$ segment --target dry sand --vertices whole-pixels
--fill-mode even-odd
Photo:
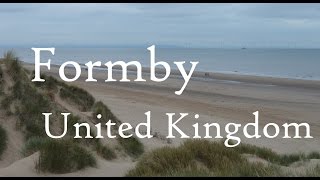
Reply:
[[[282,139],[281,137],[274,139],[262,138],[258,140],[247,139],[239,134],[243,142],[249,143],[270,148],[279,153],[292,153],[316,151],[320,149],[320,144],[319,140],[320,134],[320,90],[320,85],[319,81],[314,81],[286,79],[215,73],[208,74],[197,72],[195,77],[190,81],[182,95],[178,96],[174,94],[174,91],[179,90],[183,83],[183,79],[178,76],[172,77],[164,82],[156,83],[147,80],[147,82],[103,82],[107,77],[107,70],[94,70],[94,76],[99,82],[84,82],[87,77],[87,73],[83,68],[81,78],[71,84],[77,85],[91,93],[96,99],[102,101],[109,106],[113,113],[123,122],[128,122],[134,125],[146,121],[145,112],[151,111],[152,132],[158,132],[163,135],[167,135],[167,118],[165,114],[169,112],[178,113],[200,114],[200,119],[189,118],[183,119],[179,125],[180,128],[191,135],[193,135],[192,123],[218,122],[222,125],[231,122],[243,124],[255,121],[252,113],[256,111],[260,111],[260,123],[261,127],[267,123],[273,122],[279,124],[295,122],[298,123],[305,122],[310,123],[312,139]],[[98,168],[88,168],[83,171],[65,175],[68,176],[120,176],[124,175],[126,171],[134,166],[134,162],[121,160],[121,161],[111,162],[100,160],[98,162]],[[17,175],[13,169],[19,168],[20,172],[18,176],[40,176],[33,169],[34,164],[33,160],[37,154],[35,154],[27,158],[15,162],[3,169],[0,169],[0,176],[12,176]],[[166,145],[167,143],[158,139],[143,139],[141,140],[145,145],[147,150],[149,150]],[[50,71],[42,67],[42,72],[55,77],[59,79],[57,67],[51,67]],[[178,145],[182,140],[178,138],[173,140],[172,145]],[[33,70],[35,66],[28,64],[24,64],[29,70]],[[67,73],[71,78],[75,70],[69,69]],[[118,79],[120,76],[119,71],[114,77]],[[148,74],[144,72],[143,77],[148,78]],[[128,77],[135,79],[134,74]]]

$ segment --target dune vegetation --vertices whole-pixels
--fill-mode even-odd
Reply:
[[[296,162],[307,161],[311,159],[319,159],[319,153],[315,152],[306,155],[304,154],[280,155],[269,149],[246,144],[242,144],[241,146],[234,148],[225,147],[222,142],[216,142],[205,140],[188,140],[178,147],[165,147],[154,150],[143,155],[139,160],[135,168],[129,171],[125,176],[250,176],[291,176],[294,174],[283,170],[282,167],[287,167]],[[304,174],[299,174],[299,176],[314,176],[319,175],[319,166],[306,170]],[[256,159],[255,161],[249,161],[245,155],[250,155]]]
[[[35,165],[38,172],[63,173],[73,172],[88,167],[96,167],[96,157],[101,157],[107,160],[112,160],[124,155],[134,158],[136,158],[143,153],[143,145],[137,138],[133,137],[126,140],[124,144],[121,138],[117,138],[117,144],[109,144],[98,139],[74,139],[75,131],[73,124],[84,122],[84,119],[93,121],[98,121],[96,117],[97,113],[101,113],[103,118],[101,121],[106,122],[112,118],[117,124],[122,123],[110,110],[102,101],[96,102],[93,96],[83,89],[65,83],[57,80],[51,76],[41,75],[46,81],[41,83],[30,81],[34,76],[34,72],[30,72],[25,69],[13,51],[9,51],[4,54],[0,74],[2,80],[3,73],[7,73],[11,83],[7,84],[1,81],[1,87],[7,86],[7,92],[2,94],[1,103],[1,108],[5,111],[8,116],[12,116],[16,118],[16,125],[17,129],[21,130],[25,136],[25,143],[21,151],[22,155],[27,157],[39,151],[39,158]],[[61,112],[70,112],[72,113],[68,119],[68,132],[66,136],[60,139],[52,139],[47,136],[44,130],[43,112],[52,112],[52,118],[59,121],[51,121],[50,130],[53,134],[61,134],[63,127],[63,118],[61,118]],[[5,151],[6,145],[6,136],[5,129],[0,127],[0,154]],[[86,128],[80,128],[80,135],[84,136],[86,133]],[[77,110],[77,112],[73,112],[68,108],[70,106]],[[63,104],[68,104],[67,108]],[[91,132],[92,135],[97,132]],[[65,101],[61,105],[61,101]]]
[[[7,147],[7,138],[8,140],[7,134],[5,129],[0,125],[0,160],[2,155],[3,154]]]
[[[40,156],[36,165],[36,168],[42,171],[48,171],[54,173],[65,173],[73,171],[80,170],[88,166],[92,166],[92,167],[96,166],[96,160],[92,154],[92,153],[87,150],[83,147],[76,143],[70,140],[54,140],[50,139],[47,143],[44,143],[40,149]]]
[[[316,159],[320,159],[320,152],[281,155],[267,148],[263,148],[247,144],[242,144],[234,148],[226,148],[222,142],[216,142],[205,140],[186,140],[179,147],[168,145],[157,149],[146,151],[144,146],[136,136],[125,139],[118,136],[114,141],[98,139],[74,139],[75,131],[74,123],[91,122],[90,126],[98,122],[105,123],[111,119],[117,128],[121,122],[112,112],[108,106],[101,101],[97,101],[90,93],[78,87],[59,81],[53,77],[42,74],[41,76],[46,82],[32,82],[35,73],[25,69],[13,51],[7,51],[1,61],[0,68],[0,106],[5,115],[16,120],[16,129],[22,132],[24,136],[24,144],[20,152],[24,158],[38,153],[34,168],[40,173],[46,172],[60,174],[78,171],[90,167],[95,168],[98,164],[97,158],[102,158],[108,161],[112,161],[124,157],[137,162],[134,168],[127,172],[125,176],[320,176],[320,165],[306,168],[297,174],[291,167],[296,163],[303,163]],[[47,136],[44,130],[43,112],[52,112],[52,118],[56,121],[50,121],[50,131],[54,134],[60,134],[63,130],[63,119],[60,112],[71,112],[67,125],[68,129],[67,135],[60,139],[52,139]],[[7,149],[9,137],[5,128],[0,125],[0,158]],[[80,136],[86,136],[86,128],[80,129]],[[98,114],[102,115],[101,119],[96,118]],[[92,135],[97,132],[91,130]]]
[[[1,126],[3,125],[0,125],[0,160],[2,155],[3,154],[7,147],[7,134],[6,130]],[[0,69],[0,94],[3,94],[3,72],[1,68]]]

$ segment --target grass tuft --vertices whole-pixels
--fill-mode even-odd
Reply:
[[[38,87],[51,91],[57,91],[58,85],[61,84],[58,80],[51,76],[48,76],[44,74],[42,74],[40,75],[41,79],[45,79],[45,81],[43,82],[32,82],[34,83],[36,87]],[[35,77],[34,70],[32,74],[32,80]]]
[[[50,143],[50,139],[49,138],[39,137],[32,137],[27,140],[27,141],[24,145],[21,152],[24,157],[25,157],[29,156],[43,148],[46,145],[44,144]]]
[[[95,117],[99,114],[103,115],[102,116],[102,118],[98,120],[101,122],[107,123],[110,119],[112,122],[112,123],[116,123],[116,126],[120,124],[121,123],[118,119],[104,103],[100,101],[99,101],[95,103],[93,107],[93,118],[97,118]]]
[[[311,177],[320,177],[320,165],[318,165],[312,168],[307,169],[305,173],[306,174],[304,174],[300,176]]]
[[[135,168],[129,171],[125,176],[194,176],[244,176],[249,177],[258,176],[282,176],[283,174],[277,165],[267,165],[260,163],[249,162],[242,154],[242,152],[235,148],[227,148],[220,142],[213,142],[206,140],[188,140],[178,147],[165,147],[157,149],[143,155],[139,160]],[[248,152],[249,150],[254,153],[262,155],[269,154],[271,153],[265,149],[261,149],[261,151],[250,146],[250,148],[245,149],[244,147],[240,150]]]
[[[76,144],[71,141],[65,140],[50,140],[50,142],[44,144],[44,145],[40,150],[40,154],[38,162],[35,167],[42,172],[61,173],[65,173],[72,172],[78,170],[84,169],[84,168],[89,166],[93,167],[96,166],[96,161],[94,157],[90,152]]]
[[[136,158],[140,156],[140,155],[144,153],[144,147],[142,143],[135,137],[131,136],[130,138],[124,138],[118,137],[117,139],[119,143],[124,149],[125,152],[130,156],[134,158]]]
[[[310,159],[320,159],[320,153],[316,152],[310,152],[312,153],[305,155],[307,154],[300,153],[285,155],[287,154],[281,155],[280,155],[276,153],[270,149],[247,144],[242,144],[234,148],[236,150],[240,153],[243,154],[250,154],[255,155],[270,162],[275,164],[284,166],[288,166],[293,163],[298,161],[302,161]]]
[[[108,160],[112,160],[116,158],[117,158],[116,153],[110,148],[106,146],[101,144],[102,143],[97,143],[96,148],[96,152],[97,150],[98,155],[102,156],[104,159]]]
[[[81,111],[89,111],[94,104],[95,100],[93,96],[86,91],[82,89],[75,86],[70,86],[66,84],[63,84],[63,86],[60,90],[60,94],[59,92],[61,98],[66,99],[74,103],[79,106]]]
[[[0,159],[2,155],[3,154],[7,147],[7,143],[8,139],[7,134],[5,129],[0,125]]]

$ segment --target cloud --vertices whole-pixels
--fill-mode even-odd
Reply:
[[[36,7],[30,4],[19,4],[21,5],[13,4],[2,4],[2,6],[0,6],[0,13],[2,14],[7,13],[12,14],[19,13],[23,13],[34,9]]]
[[[138,44],[155,43],[177,45],[183,45],[187,44],[210,47],[223,45],[256,45],[271,44],[275,46],[284,45],[294,41],[304,46],[313,46],[320,42],[320,12],[320,4],[209,4],[173,4],[144,4],[140,3],[134,4],[100,4],[49,4],[43,3],[41,4],[4,4],[0,6],[0,20],[3,26],[0,30],[1,45],[9,44],[18,45],[48,44],[67,45],[65,44],[87,45]],[[308,45],[310,39],[314,42]]]
[[[248,6],[248,7],[244,13],[248,16],[259,18],[283,19],[319,19],[320,15],[320,5],[318,4],[313,4],[309,3],[305,4],[301,3],[295,3],[297,4],[292,3],[290,4],[285,3],[281,4],[264,4]]]

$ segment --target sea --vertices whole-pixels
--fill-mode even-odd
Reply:
[[[195,71],[214,72],[240,74],[289,78],[300,79],[320,80],[320,49],[281,49],[271,48],[267,49],[235,48],[226,49],[220,48],[156,48],[155,53],[156,61],[165,61],[169,63],[173,69],[177,68],[173,61],[186,61],[185,66],[187,70],[191,68],[189,61],[199,61]],[[59,65],[67,61],[74,61],[80,64],[84,64],[90,61],[100,61],[104,64],[108,61],[139,61],[143,67],[150,67],[150,52],[145,48],[62,48],[56,47],[54,56],[48,52],[41,52],[41,59],[44,63],[50,58],[52,64]],[[34,51],[30,48],[0,48],[1,55],[8,50],[14,50],[20,60],[30,63],[34,63]]]

